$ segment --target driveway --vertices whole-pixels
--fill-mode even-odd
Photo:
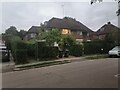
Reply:
[[[80,61],[61,65],[57,65],[46,67],[39,68],[26,70],[22,71],[9,72],[5,73],[2,74],[3,78],[2,79],[3,88],[117,88],[118,86],[118,77],[116,77],[116,76],[118,72],[118,59],[116,58],[107,58],[109,59],[94,60],[84,61],[78,62]]]

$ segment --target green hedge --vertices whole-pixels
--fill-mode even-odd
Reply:
[[[12,42],[12,53],[14,60],[16,64],[23,64],[27,62],[27,44],[25,42],[21,41],[16,41]]]
[[[58,48],[56,47],[51,47],[45,46],[47,47],[39,47],[38,50],[38,57],[39,59],[48,58],[56,58],[58,55]]]
[[[100,42],[84,42],[84,54],[98,54],[103,52],[101,52],[102,44]]]
[[[28,43],[27,46],[27,53],[29,58],[35,58],[35,51],[36,47],[35,49],[35,44]]]
[[[113,43],[109,43],[102,41],[93,41],[89,42],[85,42],[83,43],[84,47],[84,53],[85,55],[90,54],[107,54],[109,50],[113,48],[115,45]],[[103,50],[102,51],[102,49],[103,49]]]
[[[56,47],[46,46],[45,42],[37,42],[35,46],[37,48],[35,49],[36,55],[35,54],[36,58],[43,59],[50,58],[48,59],[52,58],[56,58],[58,55],[58,47]]]
[[[69,50],[71,56],[72,55],[77,57],[82,56],[83,50],[83,49],[82,45],[72,45]]]
[[[15,57],[14,55],[15,63],[18,64],[22,64],[27,63],[27,50],[25,49],[18,49],[14,51]]]

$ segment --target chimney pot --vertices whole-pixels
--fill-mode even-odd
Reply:
[[[111,22],[108,22],[108,24],[111,24]]]

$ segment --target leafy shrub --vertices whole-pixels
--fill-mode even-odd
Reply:
[[[15,61],[15,63],[18,64],[22,64],[27,63],[27,50],[25,49],[18,49],[14,51],[15,57],[14,55]]]
[[[13,41],[12,44],[12,53],[15,63],[18,64],[26,63],[27,61],[27,45],[24,41],[20,40],[16,41]]]

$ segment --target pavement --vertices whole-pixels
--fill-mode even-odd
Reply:
[[[11,62],[0,63],[0,73],[8,72],[13,71],[14,67],[15,67],[15,63],[13,61],[9,61]]]
[[[78,61],[70,63],[58,65],[49,66],[49,67],[36,68],[27,70],[10,72],[4,73],[2,75],[2,87],[5,88],[118,88],[118,59],[116,58],[105,58],[107,59],[93,60],[88,60],[80,62]]]

